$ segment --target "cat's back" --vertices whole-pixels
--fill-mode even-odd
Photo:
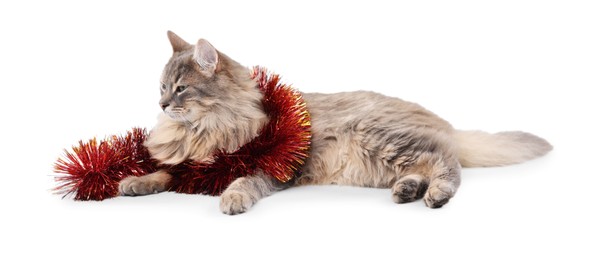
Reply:
[[[446,130],[451,129],[451,125],[446,121],[419,105],[415,103],[369,91],[356,91],[354,92],[344,92],[327,94],[317,93],[303,93],[303,97],[310,112],[312,119],[312,125],[315,130],[329,131],[355,127],[363,125],[389,126],[435,128]]]

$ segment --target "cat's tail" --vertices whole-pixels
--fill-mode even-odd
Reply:
[[[544,139],[532,134],[518,131],[508,132],[501,132],[493,134],[480,131],[463,131],[457,130],[454,134],[454,139],[457,144],[459,161],[463,167],[480,167],[501,166],[519,163],[542,156],[551,151],[553,147]]]

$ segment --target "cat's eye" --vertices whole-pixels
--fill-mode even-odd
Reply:
[[[177,93],[180,93],[184,91],[187,87],[188,86],[178,86],[176,90]]]
[[[164,91],[166,90],[166,85],[164,84],[161,85],[161,90]]]

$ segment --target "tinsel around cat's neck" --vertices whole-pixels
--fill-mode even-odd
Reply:
[[[117,196],[119,181],[128,176],[141,176],[162,169],[172,174],[171,190],[182,193],[218,195],[235,179],[261,172],[273,177],[284,183],[295,178],[308,155],[311,137],[311,125],[310,116],[300,93],[289,86],[281,83],[279,75],[268,73],[265,68],[255,67],[252,71],[252,77],[258,84],[263,94],[263,107],[270,119],[267,125],[263,127],[258,136],[232,153],[216,152],[212,163],[198,163],[189,161],[173,166],[160,165],[150,157],[148,150],[142,145],[147,137],[147,130],[135,128],[123,136],[114,136],[98,142],[94,139],[84,142],[79,142],[79,146],[65,152],[65,157],[57,160],[55,170],[59,175],[55,179],[59,183],[55,190],[66,195],[75,194],[74,200],[101,200]]]
[[[258,169],[282,182],[286,182],[292,179],[304,163],[310,143],[311,136],[310,127],[310,117],[300,93],[288,86],[280,83],[280,77],[275,74],[268,74],[265,68],[255,67],[252,72],[252,78],[257,81],[259,88],[262,92],[264,97],[262,101],[264,110],[270,119],[267,125],[263,127],[259,135],[251,141],[230,154],[220,151],[214,155],[214,162],[207,164],[197,164],[190,161],[166,169],[174,175],[171,189],[181,193],[204,193],[214,195],[220,194],[234,179],[252,174]]]

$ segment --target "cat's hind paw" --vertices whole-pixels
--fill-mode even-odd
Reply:
[[[392,198],[394,202],[399,203],[406,203],[414,201],[423,197],[423,195],[427,189],[427,181],[420,175],[416,174],[412,174],[406,176],[399,180],[393,185],[392,190]]]
[[[453,196],[455,192],[455,188],[449,183],[443,182],[445,183],[431,183],[424,197],[424,201],[426,205],[430,208],[439,208],[446,204]]]

